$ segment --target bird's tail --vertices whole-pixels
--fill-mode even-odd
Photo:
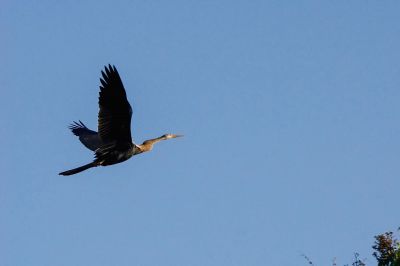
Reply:
[[[91,162],[91,163],[84,165],[74,169],[69,170],[59,173],[59,175],[67,176],[79,173],[90,168],[98,166],[98,163],[96,162]]]

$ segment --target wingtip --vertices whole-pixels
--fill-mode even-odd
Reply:
[[[72,131],[72,132],[75,136],[79,136],[80,135],[80,131],[83,130],[88,130],[88,129],[84,123],[82,121],[78,120],[80,122],[73,121],[68,127],[68,129]]]
[[[86,128],[87,128],[85,124],[80,120],[79,121],[80,125]]]
[[[109,64],[104,66],[104,70],[101,70],[101,72],[104,78],[104,75],[106,75],[106,76],[110,74],[112,72],[118,72],[114,64],[110,64],[109,62]]]
[[[111,69],[115,69],[115,67],[116,69],[115,64],[107,63],[109,64],[105,65],[105,68]]]
[[[73,122],[69,124],[68,128],[71,130],[77,127],[77,124],[79,127],[79,124],[75,121],[73,121]]]

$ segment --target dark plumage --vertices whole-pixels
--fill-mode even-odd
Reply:
[[[118,72],[115,66],[108,65],[101,73],[102,74],[99,98],[98,129],[98,133],[87,128],[81,121],[72,123],[69,127],[74,135],[78,136],[83,145],[89,149],[95,152],[95,161],[80,167],[59,173],[62,175],[72,175],[93,167],[110,165],[122,162],[137,154],[151,150],[154,144],[159,141],[179,137],[182,135],[166,134],[158,138],[147,140],[141,145],[133,144],[131,134],[131,125],[132,109],[127,99],[125,90]]]
[[[83,123],[83,122],[79,121],[79,123],[74,121],[69,127],[73,133],[75,135],[79,137],[79,139],[84,146],[93,151],[94,151],[100,147],[102,142],[101,141],[99,136],[97,132],[94,131],[87,128]]]

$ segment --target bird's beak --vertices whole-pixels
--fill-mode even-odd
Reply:
[[[183,137],[185,135],[175,135],[174,133],[173,138]]]

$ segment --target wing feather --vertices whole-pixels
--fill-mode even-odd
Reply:
[[[99,96],[98,132],[101,139],[104,144],[113,144],[120,147],[125,145],[130,146],[132,142],[130,126],[131,128],[131,123],[132,109],[128,101],[124,87],[118,72],[115,66],[107,65],[109,67],[105,66],[105,72],[101,71],[102,75]]]
[[[79,122],[73,122],[69,127],[73,134],[79,137],[79,139],[84,146],[93,151],[94,151],[100,147],[102,143],[98,135],[95,131],[88,129],[84,123],[79,120]]]

